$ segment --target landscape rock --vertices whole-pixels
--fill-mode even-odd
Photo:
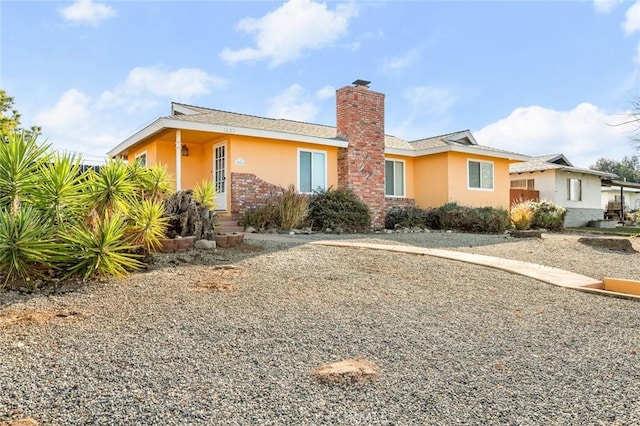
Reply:
[[[201,240],[197,240],[194,245],[195,249],[208,250],[215,250],[217,246],[215,241],[214,241],[202,239]]]
[[[582,237],[578,239],[578,242],[592,247],[603,248],[610,250],[616,251],[620,251],[630,253],[638,253],[633,247],[631,241],[627,238],[613,238],[591,237]]]
[[[357,383],[362,384],[373,380],[379,376],[380,372],[379,368],[372,362],[364,358],[356,358],[325,364],[313,369],[311,373],[317,380],[323,383]]]

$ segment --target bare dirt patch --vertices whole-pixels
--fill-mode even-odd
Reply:
[[[193,289],[195,291],[200,291],[219,292],[226,293],[230,295],[235,295],[235,288],[229,279],[237,276],[240,270],[234,265],[218,265],[213,268],[211,277],[207,279],[198,281]]]
[[[377,378],[380,374],[379,368],[372,362],[364,358],[355,358],[322,365],[311,370],[311,375],[322,383],[330,384],[351,383],[364,384]]]
[[[23,418],[4,421],[0,421],[0,426],[37,426],[40,424],[36,420],[30,417],[23,417]]]
[[[19,310],[9,310],[0,312],[0,327],[7,327],[15,325],[42,325],[54,321],[64,321],[77,318],[82,315],[79,312],[67,310],[53,310],[49,311],[32,309],[23,309]]]

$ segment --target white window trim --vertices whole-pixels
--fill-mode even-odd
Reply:
[[[467,174],[467,189],[473,191],[495,192],[495,165],[493,161],[489,161],[476,159],[467,159],[466,176]],[[471,162],[484,163],[491,164],[492,168],[492,188],[485,188],[479,187],[481,188],[472,187],[470,186],[469,163]],[[480,171],[480,179],[482,178],[482,174]],[[480,186],[482,186],[482,182],[480,182]]]
[[[134,164],[140,157],[145,156],[145,167],[148,166],[148,157],[146,149],[145,151],[138,153],[134,158]]]
[[[323,190],[327,190],[327,168],[328,158],[327,151],[322,150],[299,148],[298,147],[296,157],[297,167],[296,178],[297,182],[296,186],[299,193],[308,194],[313,194],[314,189],[310,192],[304,192],[300,191],[301,186],[300,183],[300,152],[321,153],[324,155],[324,177]]]
[[[385,198],[406,198],[406,161],[401,159],[389,158],[385,158],[385,166],[384,170],[385,174],[384,178],[385,180]],[[403,195],[392,195],[386,194],[386,162],[388,161],[394,162],[399,162],[403,163]],[[394,179],[395,177],[395,163],[394,165]],[[395,181],[394,183],[394,189],[395,187]]]

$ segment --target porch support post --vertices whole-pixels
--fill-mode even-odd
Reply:
[[[181,138],[181,130],[176,130],[176,143],[175,148],[176,154],[176,191],[181,191],[181,151],[182,147]]]

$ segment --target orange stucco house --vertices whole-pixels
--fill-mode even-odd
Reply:
[[[192,187],[204,178],[213,179],[217,192],[217,210],[224,215],[238,216],[248,209],[261,204],[292,183],[303,194],[331,187],[350,187],[371,209],[373,226],[383,226],[385,211],[394,206],[436,207],[452,201],[467,206],[509,207],[509,163],[527,160],[527,156],[479,145],[468,130],[412,141],[384,134],[384,94],[369,90],[367,81],[358,80],[336,91],[337,127],[254,116],[176,103],[172,104],[171,115],[159,118],[112,149],[108,156],[142,161],[147,165],[164,164],[175,178],[177,189]]]

